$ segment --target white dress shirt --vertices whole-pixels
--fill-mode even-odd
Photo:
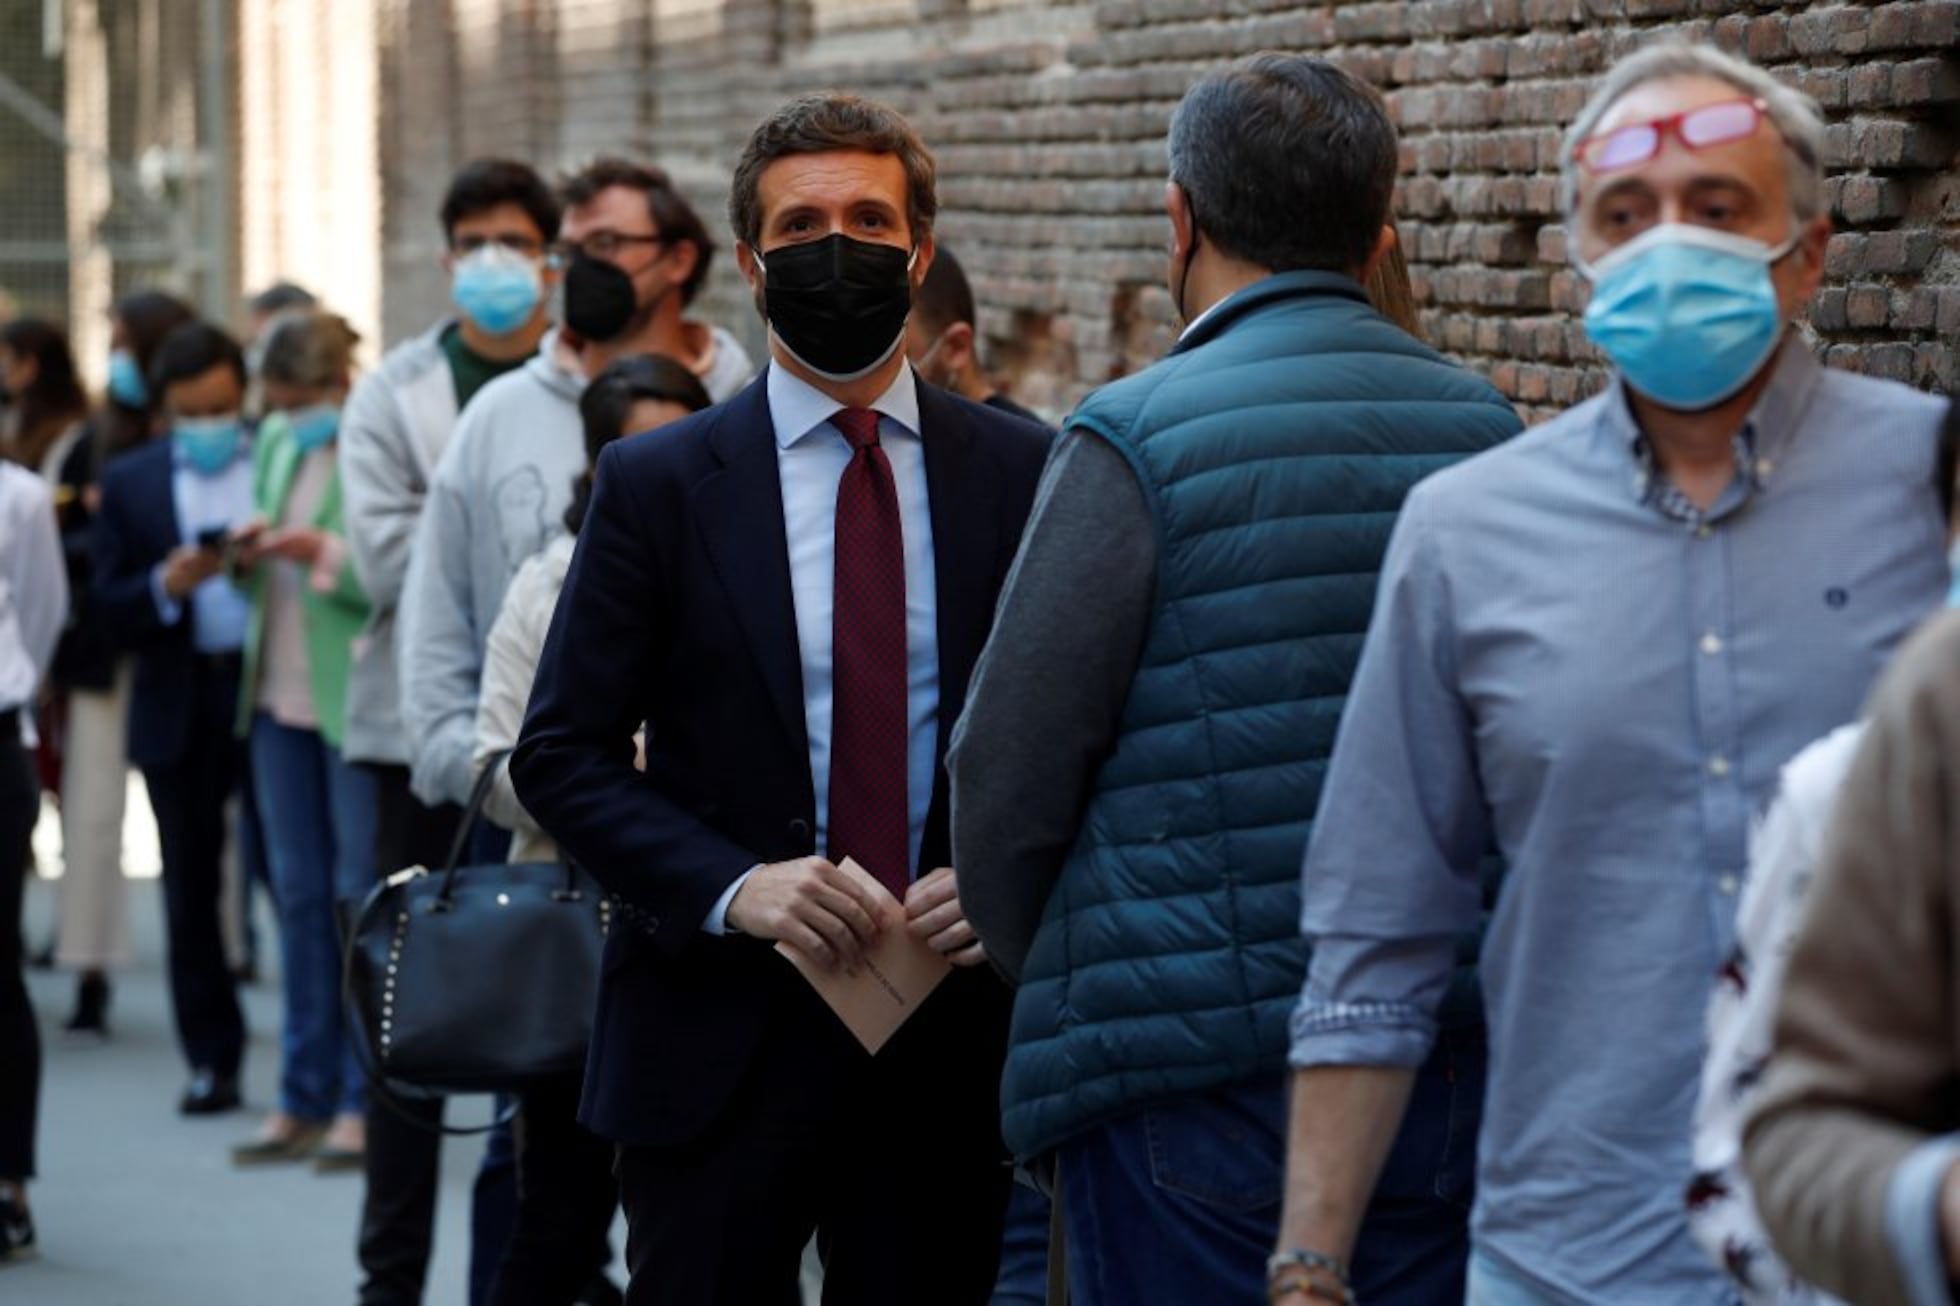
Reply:
[[[0,711],[31,705],[38,686],[46,674],[66,618],[69,596],[65,563],[51,495],[45,483],[31,471],[10,463],[0,463]],[[22,739],[34,742],[31,713],[21,714]]]
[[[836,506],[840,479],[852,457],[851,445],[829,419],[846,406],[779,366],[770,365],[765,383],[775,433],[804,693],[805,721],[816,806],[815,847],[823,854],[827,847],[832,701],[832,660]],[[879,439],[892,468],[904,544],[907,611],[909,860],[916,871],[933,787],[938,726],[939,676],[936,618],[936,571],[915,374],[908,365],[871,407],[879,414]],[[711,909],[702,927],[711,933],[724,933],[726,911],[748,874],[733,883]]]

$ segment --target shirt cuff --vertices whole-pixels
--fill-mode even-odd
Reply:
[[[727,887],[710,909],[701,926],[702,931],[717,936],[741,932],[726,925],[726,914],[731,903],[748,878],[761,868],[759,864],[744,872]]]
[[[1950,1135],[1928,1141],[1913,1150],[1894,1171],[1886,1186],[1885,1207],[1886,1237],[1913,1306],[1947,1306],[1950,1299],[1942,1245],[1939,1196],[1947,1171],[1960,1155],[1960,1135]]]
[[[175,625],[180,618],[182,613],[182,603],[169,597],[164,585],[164,564],[159,563],[150,571],[150,590],[160,622],[166,626]]]

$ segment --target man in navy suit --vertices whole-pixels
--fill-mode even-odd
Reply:
[[[129,761],[142,770],[158,827],[166,906],[170,983],[179,1040],[191,1077],[179,1107],[188,1115],[233,1109],[246,1032],[219,922],[226,804],[240,778],[242,758],[234,727],[249,602],[225,574],[224,537],[252,514],[250,439],[240,417],[246,369],[239,346],[219,328],[196,320],[174,328],[158,345],[149,379],[169,434],[117,460],[104,474],[94,547],[94,600],[119,650],[137,654],[127,740]]]
[[[825,1300],[859,1306],[985,1303],[993,1282],[1010,1174],[998,1136],[997,1102],[1008,996],[963,917],[949,851],[944,749],[1029,509],[1048,442],[1042,429],[919,382],[902,352],[910,301],[933,258],[934,175],[931,157],[899,114],[879,104],[834,94],[795,100],[758,127],[737,167],[730,204],[739,264],[770,326],[771,366],[729,403],[606,450],[511,768],[526,808],[616,899],[581,1117],[620,1146],[618,1172],[630,1226],[628,1302],[679,1306],[794,1304],[799,1253],[814,1232],[826,1260]],[[772,944],[783,939],[823,966],[852,966],[877,932],[874,895],[836,865],[850,856],[905,904],[906,927],[957,967],[875,1058],[867,1054]],[[634,769],[634,732],[646,723],[646,772]]]

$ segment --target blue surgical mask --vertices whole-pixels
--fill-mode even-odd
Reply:
[[[127,408],[142,409],[148,404],[148,390],[142,372],[133,355],[127,349],[113,349],[108,359],[107,390],[111,399]]]
[[[1588,335],[1604,350],[1630,387],[1667,408],[1693,412],[1717,405],[1744,388],[1775,351],[1785,326],[1769,268],[1796,246],[1796,235],[1774,248],[1752,239],[1686,223],[1655,226],[1590,266],[1578,264],[1594,285],[1584,322]]]
[[[541,273],[536,262],[494,243],[480,248],[456,261],[452,279],[452,300],[460,312],[481,330],[495,337],[516,331],[530,319],[542,297]]]
[[[1949,608],[1960,608],[1960,538],[1956,538],[1949,551],[1949,563],[1952,580],[1946,604]]]
[[[196,474],[208,477],[222,473],[238,454],[243,436],[243,425],[236,415],[209,418],[179,419],[172,425],[172,439],[184,460]]]
[[[340,411],[338,405],[322,403],[289,412],[286,417],[293,441],[302,453],[309,453],[322,447],[334,439],[337,432]]]

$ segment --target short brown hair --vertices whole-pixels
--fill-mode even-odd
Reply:
[[[649,216],[657,234],[667,242],[683,241],[693,245],[698,253],[693,271],[681,288],[683,304],[690,304],[706,279],[715,245],[700,217],[674,185],[665,170],[615,157],[600,157],[564,179],[559,186],[559,200],[565,208],[587,205],[605,190],[617,186],[642,192],[648,206]]]
[[[763,217],[759,197],[759,176],[774,161],[796,155],[852,150],[897,156],[907,177],[908,223],[914,243],[931,232],[937,209],[934,159],[910,124],[896,110],[880,102],[849,94],[826,93],[802,96],[785,104],[755,129],[735,169],[729,204],[729,218],[736,237],[754,249],[759,245]]]

